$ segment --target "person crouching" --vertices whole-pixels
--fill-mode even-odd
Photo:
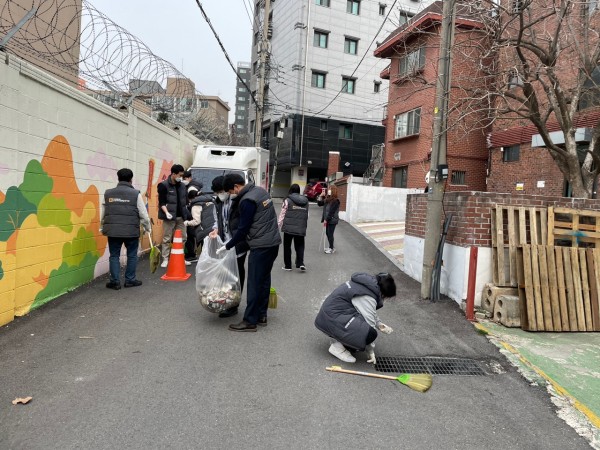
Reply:
[[[396,296],[396,286],[393,277],[387,273],[380,273],[376,275],[371,275],[367,273],[354,273],[350,280],[336,288],[325,300],[315,320],[315,327],[333,339],[329,349],[330,353],[345,362],[352,363],[356,361],[348,349],[367,352],[368,358],[367,362],[375,364],[376,360],[374,351],[375,343],[378,334],[377,330],[387,334],[393,332],[392,328],[382,323],[377,314],[376,310],[381,308],[385,299]]]

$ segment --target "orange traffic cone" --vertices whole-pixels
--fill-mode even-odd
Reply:
[[[171,281],[186,281],[191,275],[186,272],[184,255],[183,242],[181,230],[176,230],[174,235],[173,242],[168,264],[167,271],[160,279]]]

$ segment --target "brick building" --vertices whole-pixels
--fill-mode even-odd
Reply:
[[[593,172],[596,165],[587,151],[592,150],[597,156],[600,152],[600,143],[594,149],[589,146],[600,121],[600,66],[591,49],[597,48],[598,34],[589,32],[600,28],[600,14],[598,1],[571,2],[569,6],[571,12],[560,19],[558,9],[549,15],[546,1],[538,0],[525,3],[521,2],[510,9],[502,10],[504,25],[502,38],[519,35],[522,28],[533,29],[538,33],[526,33],[523,38],[523,49],[532,48],[534,44],[543,51],[536,55],[523,51],[527,64],[522,63],[514,47],[498,45],[498,66],[496,92],[497,110],[502,112],[496,116],[492,132],[489,137],[490,161],[487,191],[553,196],[573,196],[574,180],[567,180],[557,165],[590,164]],[[598,187],[593,175],[589,179],[593,197]],[[525,87],[532,88],[533,94],[525,92]],[[537,72],[531,72],[530,67],[537,67]],[[562,113],[557,117],[562,105]],[[538,126],[533,125],[538,119]]]
[[[442,14],[442,1],[432,4],[394,32],[376,49],[375,56],[390,59],[390,66],[382,72],[381,76],[390,80],[387,110],[383,123],[386,127],[383,184],[388,187],[421,188],[425,186],[425,175],[429,171],[433,134],[433,113],[435,105],[437,70]],[[469,16],[469,9],[459,6],[457,10],[455,40],[452,52],[452,74],[453,86],[450,96],[447,142],[447,160],[450,172],[446,190],[485,190],[485,183],[488,154],[485,123],[487,112],[485,108],[481,108],[481,112],[463,116],[460,106],[462,91],[460,83],[472,84],[476,80],[487,80],[481,73],[481,64],[478,58],[466,58],[461,49],[473,42],[480,42],[486,38],[481,31],[482,24]]]

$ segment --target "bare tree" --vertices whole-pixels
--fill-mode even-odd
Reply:
[[[477,9],[477,20],[484,26],[487,50],[481,57],[483,71],[490,82],[485,84],[488,92],[464,89],[465,97],[477,101],[468,108],[464,108],[462,113],[467,114],[489,104],[491,121],[497,127],[534,125],[545,146],[570,185],[574,196],[588,198],[592,196],[594,183],[600,170],[600,114],[594,114],[600,104],[600,13],[597,0],[484,0],[479,2],[471,2],[471,9]],[[588,138],[578,143],[577,129],[584,127],[593,130]],[[553,132],[559,132],[562,137],[557,139]]]
[[[198,113],[187,119],[183,125],[184,127],[201,140],[206,141],[210,141],[216,144],[223,145],[229,145],[231,141],[228,131],[228,125],[225,120],[218,117],[214,110],[208,108],[198,109]]]

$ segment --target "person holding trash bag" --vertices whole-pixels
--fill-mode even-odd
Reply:
[[[315,327],[333,339],[328,352],[344,362],[353,363],[357,361],[348,349],[366,351],[369,363],[376,363],[374,348],[378,330],[389,335],[393,330],[388,326],[382,323],[377,314],[376,310],[383,307],[384,299],[391,298],[396,295],[396,286],[393,277],[387,273],[372,275],[365,273],[354,273],[349,280],[334,290],[325,300],[315,320]]]
[[[292,271],[291,258],[291,245],[293,240],[296,255],[295,266],[303,272],[306,271],[304,261],[305,239],[307,227],[309,202],[307,197],[300,195],[300,188],[298,184],[292,184],[288,192],[288,196],[283,202],[278,221],[278,224],[283,234],[284,265],[282,269],[288,271]]]
[[[136,279],[136,273],[140,232],[140,221],[147,233],[151,231],[151,223],[143,200],[139,191],[132,186],[133,172],[127,168],[122,168],[117,172],[118,182],[117,187],[105,191],[100,220],[101,226],[101,231],[108,239],[110,281],[106,284],[107,288],[117,290],[121,289],[120,276],[120,257],[122,246],[125,245],[127,253],[124,288],[135,287],[142,285],[142,281]]]
[[[198,256],[201,252],[204,238],[212,232],[215,221],[213,212],[214,206],[213,197],[193,187],[188,188],[188,207],[193,219],[184,221],[184,225],[188,228],[188,239],[186,243],[192,242],[194,246],[187,249],[190,256],[185,258],[192,262],[197,261]]]
[[[162,251],[163,261],[160,267],[167,268],[171,249],[171,244],[175,230],[180,230],[185,244],[187,236],[186,229],[183,221],[191,219],[191,215],[186,206],[187,195],[186,186],[182,183],[183,179],[184,169],[182,165],[176,164],[171,167],[170,177],[157,185],[159,207],[158,212],[158,218],[163,221],[163,228]],[[186,261],[186,265],[192,264]]]
[[[255,332],[259,323],[263,326],[267,326],[267,311],[270,292],[271,278],[271,272],[273,264],[277,257],[281,239],[277,223],[277,217],[272,199],[266,190],[252,183],[246,184],[243,176],[235,173],[225,175],[223,183],[224,190],[229,193],[232,198],[238,200],[239,222],[237,229],[231,240],[216,251],[220,253],[233,248],[240,242],[246,241],[250,249],[248,266],[247,305],[243,320],[239,323],[230,325],[229,330],[243,332]]]
[[[334,243],[334,235],[335,229],[339,221],[339,215],[340,201],[338,197],[337,187],[334,185],[330,185],[327,190],[327,194],[325,197],[325,190],[323,190],[318,200],[318,205],[323,207],[321,222],[324,224],[327,238],[330,246],[324,250],[325,253],[330,254],[335,252]]]
[[[229,193],[225,192],[223,188],[223,184],[224,176],[219,176],[212,180],[211,189],[216,196],[214,200],[215,205],[213,209],[214,220],[213,231],[208,235],[212,238],[220,237],[223,242],[227,242],[237,230],[239,222],[239,214],[237,210],[239,205],[239,198],[231,199]],[[249,246],[245,240],[236,244],[236,254],[238,270],[240,282],[240,291],[243,292],[245,279],[245,263]],[[225,318],[233,316],[238,313],[238,305],[225,310],[219,314],[219,318]]]

